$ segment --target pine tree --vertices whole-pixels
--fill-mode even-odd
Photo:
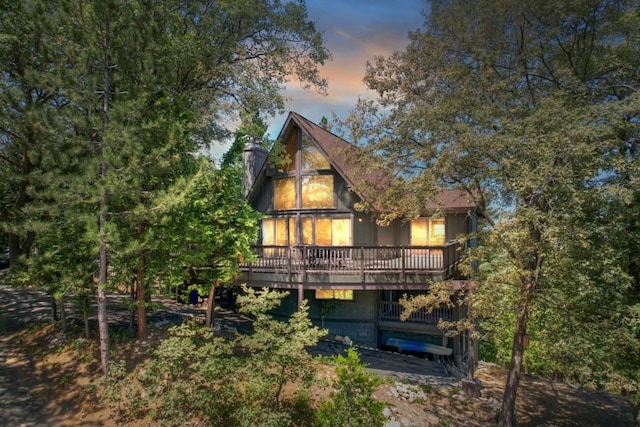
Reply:
[[[437,196],[438,187],[462,188],[475,200],[482,223],[479,248],[470,256],[480,261],[473,307],[477,314],[501,321],[509,332],[509,373],[500,414],[500,425],[516,424],[515,399],[524,360],[524,343],[532,325],[547,328],[538,316],[546,310],[563,313],[562,294],[579,285],[590,298],[574,305],[576,324],[586,328],[585,315],[610,325],[596,305],[598,293],[608,301],[601,306],[611,309],[609,316],[628,317],[623,295],[628,295],[630,262],[623,263],[615,249],[598,251],[594,242],[621,247],[602,237],[599,230],[617,235],[611,202],[622,203],[637,212],[628,183],[637,182],[638,94],[638,1],[557,3],[552,1],[526,2],[509,0],[501,1],[433,1],[423,29],[412,33],[406,50],[368,64],[365,82],[380,95],[377,100],[362,100],[344,123],[352,141],[362,141],[396,180],[385,189],[363,182],[361,188],[389,218],[412,218]],[[599,345],[585,333],[570,345],[586,364],[586,345]],[[632,349],[636,340],[628,341],[632,351],[622,350],[622,358],[636,364]],[[608,274],[582,268],[586,262],[604,269]],[[632,336],[623,323],[617,332],[626,337]],[[619,375],[603,368],[601,374]],[[633,387],[633,377],[627,377],[627,384]],[[405,194],[401,205],[397,194]]]

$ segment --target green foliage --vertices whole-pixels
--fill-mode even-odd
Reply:
[[[480,262],[473,304],[487,339],[493,340],[499,360],[510,360],[511,372],[504,396],[501,425],[513,424],[516,392],[521,361],[537,372],[549,374],[548,368],[581,383],[603,386],[623,374],[631,386],[636,381],[625,366],[638,366],[636,342],[626,322],[629,306],[636,303],[640,269],[637,261],[640,159],[638,147],[640,100],[638,70],[640,65],[638,1],[630,0],[582,2],[483,1],[434,1],[424,27],[410,34],[407,48],[388,57],[379,57],[367,65],[366,84],[379,95],[376,100],[361,100],[344,124],[343,131],[379,161],[389,176],[400,177],[384,187],[361,183],[363,193],[371,197],[367,206],[379,207],[387,218],[412,218],[425,212],[426,203],[437,202],[438,187],[459,188],[475,200],[481,228],[473,258]],[[522,358],[525,334],[533,340]],[[360,153],[364,169],[373,162]],[[560,356],[572,361],[563,365]]]
[[[383,426],[386,420],[383,414],[385,403],[374,400],[371,395],[382,382],[379,377],[364,370],[365,366],[360,361],[359,354],[355,348],[348,348],[345,356],[339,355],[335,357],[334,363],[337,379],[333,383],[334,391],[331,392],[329,400],[325,400],[320,404],[316,417],[315,426],[338,427],[358,426],[362,427],[377,426]]]
[[[210,425],[247,426],[288,426],[296,420],[310,419],[309,395],[302,393],[292,397],[283,395],[284,386],[295,384],[305,390],[315,381],[312,357],[304,350],[308,346],[314,345],[324,333],[311,325],[305,306],[287,322],[275,321],[267,312],[277,306],[284,295],[277,292],[265,290],[257,292],[245,288],[246,294],[240,299],[241,310],[255,319],[252,333],[238,336],[231,341],[213,335],[212,330],[195,324],[185,324],[171,329],[171,336],[163,341],[155,351],[153,359],[139,367],[131,374],[125,375],[121,369],[113,370],[105,398],[112,408],[126,419],[142,418],[149,410],[155,419],[167,425],[181,425],[192,420],[205,420]],[[140,412],[139,401],[145,401],[146,412]]]
[[[37,285],[58,281],[63,290],[79,291],[98,269],[92,264],[99,252],[101,282],[109,265],[109,282],[126,284],[136,275],[142,290],[161,282],[182,283],[182,265],[221,267],[205,281],[232,278],[236,261],[246,256],[256,229],[254,217],[240,201],[239,172],[233,168],[216,171],[193,154],[232,134],[226,126],[250,111],[254,115],[241,130],[248,135],[258,134],[264,117],[279,111],[284,103],[278,89],[293,75],[305,86],[323,91],[327,84],[316,67],[328,58],[321,35],[308,19],[304,3],[265,0],[221,1],[205,5],[198,2],[150,2],[146,0],[40,1],[0,1],[0,217],[0,232],[13,254],[31,255],[36,246],[39,269],[30,267],[20,279]],[[100,293],[107,284],[100,282]]]

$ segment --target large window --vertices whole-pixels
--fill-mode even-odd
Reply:
[[[286,168],[279,170],[281,176],[274,179],[274,210],[313,209],[327,209],[335,207],[334,180],[329,161],[313,143],[310,137],[298,129],[294,129],[287,141],[285,147],[285,153],[291,161]]]
[[[420,219],[411,221],[411,245],[416,246],[443,246],[445,243],[445,223],[444,219],[440,218],[438,219]]]
[[[288,210],[296,208],[296,185],[295,178],[292,177],[288,178],[281,178],[275,179],[275,185],[274,208],[276,210]]]
[[[308,245],[335,246],[347,246],[351,245],[351,218],[324,218],[302,217],[302,243]]]
[[[330,208],[334,207],[333,175],[318,175],[316,176],[304,176],[301,178],[302,186],[302,208],[309,209]]]
[[[295,225],[295,218],[270,218],[262,220],[262,239],[263,245],[269,246],[272,245],[283,246],[291,244],[296,244]]]

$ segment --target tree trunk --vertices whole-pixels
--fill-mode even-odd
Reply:
[[[524,348],[524,338],[526,331],[526,327],[528,312],[528,308],[534,286],[530,283],[525,286],[524,294],[520,302],[515,325],[511,361],[504,392],[503,400],[499,415],[498,422],[498,427],[509,427],[517,425],[516,408],[516,397],[520,378]]]
[[[106,297],[105,292],[107,284],[107,234],[106,227],[108,206],[107,201],[108,196],[107,185],[107,173],[108,167],[106,158],[106,151],[108,140],[111,83],[110,76],[111,65],[108,53],[109,43],[109,36],[108,31],[109,25],[108,18],[105,24],[105,33],[102,40],[103,58],[103,105],[102,140],[100,146],[100,191],[99,200],[100,204],[99,223],[99,277],[97,289],[97,313],[99,330],[101,365],[104,376],[105,384],[109,373],[109,338]]]
[[[88,305],[84,299],[82,306],[83,318],[83,320],[85,337],[86,339],[90,339],[91,335],[89,319],[89,309]]]
[[[54,325],[57,320],[57,303],[54,295],[51,295],[51,300],[50,298],[51,304],[51,312],[52,316],[51,319],[51,323]]]
[[[468,353],[467,366],[467,380],[473,382],[474,380],[474,375],[476,367],[477,362],[475,341],[472,335],[473,331],[468,331],[467,338]]]
[[[137,279],[134,277],[131,282],[129,289],[130,294],[129,307],[129,329],[130,337],[135,337],[135,327],[136,301],[136,293]]]
[[[207,302],[206,323],[205,322],[206,327],[213,328],[215,327],[215,289],[219,286],[220,282],[218,279],[215,284],[211,287],[208,298]]]
[[[142,264],[137,268],[136,277],[136,302],[137,324],[137,335],[139,339],[146,339],[148,334],[145,303],[146,302],[144,280],[144,264]],[[143,259],[140,263],[144,263]]]
[[[100,261],[99,278],[97,290],[97,314],[99,330],[100,351],[101,359],[101,365],[105,381],[109,372],[109,337],[107,313],[107,308],[105,291],[106,287],[107,265],[105,236],[106,232],[105,227],[106,215],[103,211],[100,215],[100,232],[101,236],[100,240],[99,257]],[[103,203],[104,203],[105,194],[103,195]]]

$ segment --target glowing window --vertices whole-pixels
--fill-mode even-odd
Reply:
[[[444,219],[419,219],[411,221],[411,245],[416,246],[443,246],[445,243],[445,223]]]
[[[275,210],[295,209],[296,205],[296,199],[295,178],[279,178],[274,180],[275,184],[274,207]]]
[[[315,298],[318,300],[334,299],[339,300],[354,300],[353,294],[353,290],[321,290],[319,289],[315,291]]]
[[[445,224],[444,219],[435,219],[429,221],[429,245],[434,246],[441,246],[445,244]]]
[[[302,133],[301,142],[301,169],[306,170],[317,169],[330,169],[330,163],[324,156],[315,146],[307,134]]]
[[[262,221],[262,241],[263,245],[275,245],[275,221],[271,219],[266,219]]]
[[[297,159],[296,154],[297,150],[296,146],[297,134],[297,130],[294,130],[288,140],[285,147],[285,151],[290,161],[288,165],[288,171],[292,171],[296,170],[296,163]]]
[[[289,218],[289,240],[290,244],[296,245],[297,244],[296,231],[295,225],[296,221],[295,218]]]
[[[314,244],[314,232],[313,217],[302,217],[302,242],[306,245],[310,245]]]
[[[332,227],[332,246],[347,246],[351,244],[351,223],[350,219],[333,219],[331,223]]]
[[[311,245],[330,246],[347,246],[351,245],[351,219],[347,218],[315,218],[315,228],[313,217],[302,217],[302,238],[303,244]]]
[[[278,218],[279,219],[264,219],[262,222],[262,239],[263,245],[276,245],[281,246],[288,245],[290,241],[295,242],[295,235],[294,240],[290,240],[292,236],[291,231],[291,227],[287,227],[287,222],[291,225],[291,219],[287,220]]]
[[[315,244],[328,246],[332,245],[332,227],[330,218],[319,218],[316,220],[315,239]]]
[[[312,209],[325,208],[330,208],[334,207],[334,200],[333,175],[319,175],[317,176],[306,176],[302,177],[302,208]]]

